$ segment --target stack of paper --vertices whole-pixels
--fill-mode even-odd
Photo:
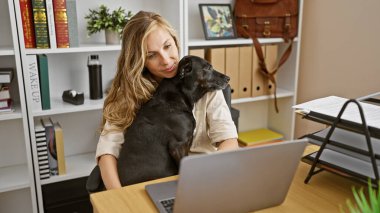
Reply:
[[[344,104],[348,99],[340,97],[334,96],[328,96],[328,97],[317,99],[297,105],[292,107],[302,114],[307,114],[311,112],[314,112],[334,117],[337,117],[341,109]],[[360,102],[363,110],[367,125],[373,127],[380,128],[380,106],[366,103]],[[356,104],[350,103],[345,110],[341,118],[345,120],[350,121],[361,124],[362,123],[360,115],[359,110]]]

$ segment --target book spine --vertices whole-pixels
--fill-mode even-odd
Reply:
[[[72,47],[79,47],[78,30],[77,15],[76,4],[76,0],[66,0],[66,9],[68,22],[69,38],[69,46]]]
[[[39,169],[40,179],[46,179],[50,177],[50,168],[48,158],[48,152],[46,139],[46,135],[45,128],[40,124],[36,124],[35,129],[36,146],[38,162]]]
[[[27,70],[25,74],[25,76],[28,81],[30,89],[32,103],[31,104],[31,108],[34,110],[42,110],[41,99],[39,74],[38,67],[37,59],[36,55],[27,55],[26,58],[27,66]]]
[[[47,18],[45,0],[32,0],[32,4],[34,21],[34,25],[36,41],[36,47],[39,48],[49,48],[49,38],[48,31]]]
[[[66,0],[53,0],[54,18],[55,22],[56,40],[58,49],[59,48],[66,48],[70,47],[69,44],[69,39],[68,20],[66,10]]]
[[[20,0],[20,8],[22,20],[23,29],[24,39],[25,48],[34,48],[36,47],[35,40],[35,36],[33,20],[32,5],[32,4],[31,0]]]
[[[9,99],[11,98],[9,87],[3,86],[0,85],[0,100]]]
[[[64,143],[63,134],[63,130],[59,123],[58,122],[54,124],[55,136],[56,151],[57,155],[58,167],[58,173],[59,175],[63,175],[66,174],[66,165],[64,153]]]
[[[0,84],[5,83],[11,83],[11,82],[13,78],[13,68],[0,68]]]
[[[50,119],[43,119],[42,123],[45,129],[46,136],[47,150],[49,164],[50,170],[50,175],[58,175],[58,166],[56,150],[55,136],[55,132],[54,127]]]
[[[48,60],[46,55],[44,54],[40,54],[42,55],[37,55],[39,72],[40,87],[41,95],[42,109],[45,110],[49,109],[51,108],[50,101],[50,96],[49,81],[48,64]]]
[[[50,48],[53,49],[57,48],[56,39],[55,25],[54,16],[53,4],[52,0],[46,0],[46,9],[48,25],[49,34]]]

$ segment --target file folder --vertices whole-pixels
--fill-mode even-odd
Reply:
[[[252,46],[242,46],[244,47],[239,47],[239,88],[238,97],[241,98],[251,97],[251,90],[252,82],[251,84],[252,74]]]
[[[214,69],[221,73],[225,74],[225,48],[211,48],[206,50],[206,60],[212,65]]]
[[[255,48],[252,48],[253,51],[252,56],[252,91],[251,96],[254,97],[260,96],[264,95],[266,90],[264,87],[264,77],[260,72],[259,61]],[[265,48],[263,45],[262,50],[265,55]],[[267,86],[266,83],[265,86]]]
[[[268,71],[270,72],[268,73],[273,73],[273,72],[277,67],[278,49],[278,45],[270,44],[266,45],[265,46],[265,59]],[[264,85],[264,93],[269,95],[270,94],[274,94],[274,87],[273,82],[269,81],[269,79],[265,78]],[[275,74],[275,79],[277,80]]]
[[[201,49],[190,49],[189,51],[189,55],[197,56],[204,59],[205,57],[205,51],[202,47]]]
[[[231,89],[231,98],[234,99],[239,98],[238,94],[239,78],[239,48],[237,47],[229,47],[225,49],[225,69],[226,73],[225,74],[230,77],[230,81],[229,82]]]

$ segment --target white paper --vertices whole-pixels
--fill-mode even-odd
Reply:
[[[301,110],[305,113],[307,113],[311,111],[330,116],[337,117],[341,109],[344,104],[348,99],[340,97],[334,96],[328,96],[328,97],[317,99],[307,102],[293,106],[294,109]],[[360,102],[363,109],[367,125],[376,128],[380,128],[380,106]],[[346,108],[342,116],[342,119],[350,121],[361,124],[362,123],[359,110],[357,104],[350,102]]]

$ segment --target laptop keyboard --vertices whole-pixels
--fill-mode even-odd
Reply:
[[[160,202],[163,206],[166,211],[166,212],[170,213],[174,212],[173,211],[174,202],[175,198],[168,198],[170,199],[161,200]]]

